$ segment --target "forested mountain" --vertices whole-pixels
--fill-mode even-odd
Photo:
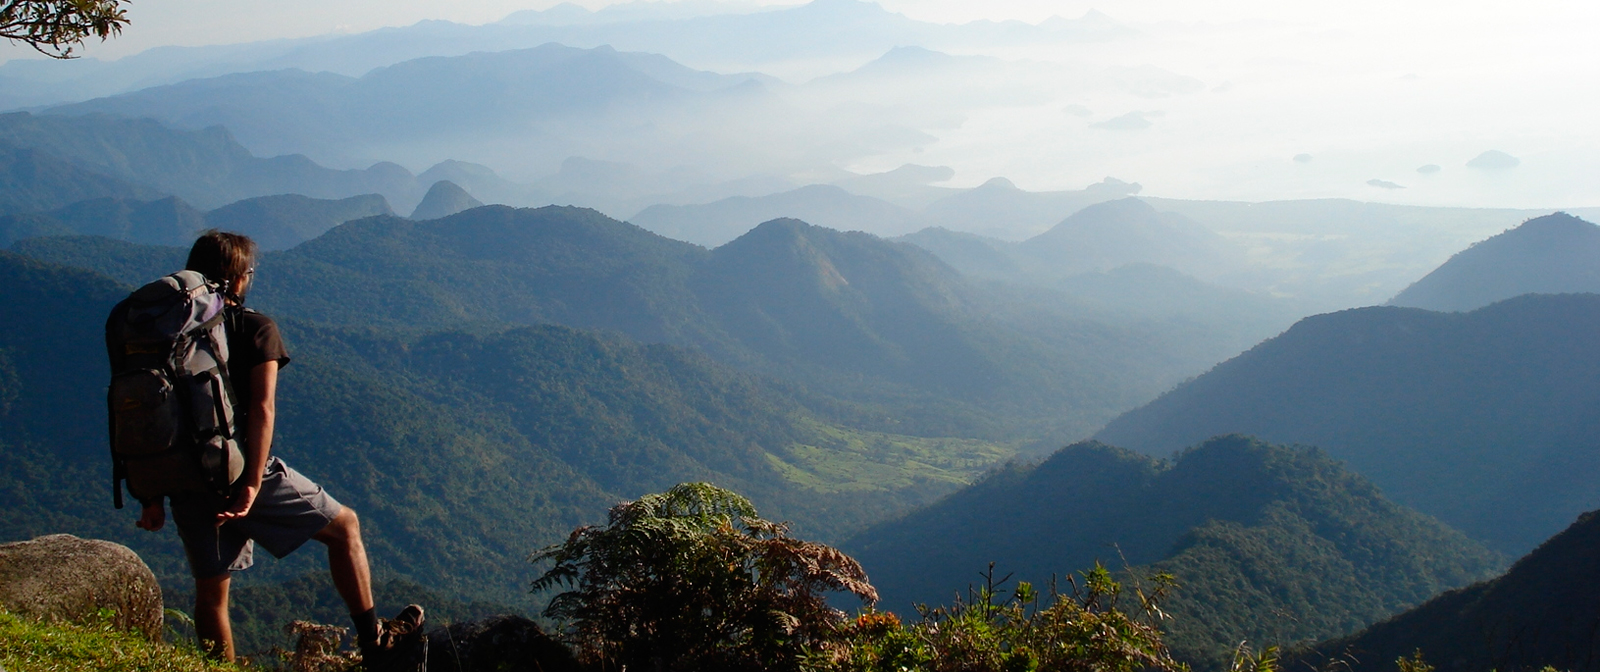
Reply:
[[[149,245],[185,246],[194,239],[195,232],[206,228],[205,215],[182,200],[174,197],[145,201],[107,197],[82,201],[46,212],[0,216],[0,247],[8,246],[22,238],[65,235],[93,235]]]
[[[332,327],[281,319],[294,360],[281,377],[274,451],[361,513],[368,551],[380,578],[412,580],[459,599],[488,599],[526,608],[527,552],[559,539],[579,523],[596,521],[611,504],[684,481],[705,480],[736,488],[813,538],[831,539],[952,490],[1010,450],[980,441],[918,438],[863,431],[841,424],[867,412],[720,366],[697,352],[553,326],[501,328],[473,334],[370,327]],[[9,299],[0,305],[0,497],[10,515],[0,524],[0,539],[22,539],[55,531],[114,540],[139,550],[166,585],[188,583],[173,533],[151,535],[132,527],[134,511],[112,512],[104,417],[105,370],[101,325],[111,306],[131,288],[102,276],[0,252],[0,284]],[[279,581],[322,566],[316,553],[301,553],[281,562],[266,561],[242,581]]]
[[[1556,213],[1528,220],[1514,228],[1475,244],[1453,256],[1445,263],[1395,296],[1388,304],[1442,311],[1463,311],[1476,309],[1501,300],[1528,293],[1556,294],[1561,293],[1600,292],[1600,227],[1565,213]]]
[[[903,610],[913,603],[948,603],[952,590],[977,582],[979,571],[994,561],[997,573],[1042,586],[1098,563],[1141,576],[1154,572],[1172,572],[1180,586],[1166,606],[1173,616],[1169,641],[1179,655],[1209,669],[1224,663],[1241,639],[1258,646],[1319,639],[1358,628],[1422,601],[1440,591],[1484,578],[1500,566],[1501,557],[1436,520],[1388,501],[1372,484],[1315,449],[1272,446],[1242,436],[1213,438],[1167,462],[1091,441],[1068,446],[1037,465],[1012,464],[938,503],[864,531],[845,545],[865,566],[889,610]]]
[[[84,200],[99,198],[157,198],[161,193],[155,189],[109,175],[94,172],[48,152],[0,140],[0,215],[35,212],[54,209]],[[17,229],[47,233],[55,230],[47,226]],[[9,119],[7,115],[0,115],[0,124]]]
[[[450,328],[471,324],[557,324],[619,331],[637,340],[696,346],[722,361],[815,387],[817,391],[882,405],[879,428],[900,433],[1001,438],[1077,436],[1204,365],[1181,334],[1102,321],[1059,295],[973,283],[919,249],[858,233],[843,233],[788,220],[769,222],[715,251],[661,237],[586,209],[552,207],[520,210],[493,205],[425,223],[387,217],[352,221],[313,241],[263,260],[251,301],[271,313],[331,324]],[[105,268],[140,268],[100,242],[78,239],[18,246],[18,250],[65,263],[83,264],[86,257],[108,255]]]
[[[1331,658],[1344,660],[1354,672],[1388,670],[1395,659],[1420,651],[1426,661],[1442,672],[1487,672],[1491,670],[1527,670],[1552,669],[1590,672],[1600,668],[1600,641],[1595,636],[1600,607],[1593,597],[1600,589],[1600,581],[1593,569],[1600,560],[1600,516],[1591,511],[1513,565],[1503,576],[1435,597],[1423,605],[1347,637],[1330,640],[1291,655],[1287,663],[1318,665]]]
[[[1508,553],[1523,553],[1600,500],[1600,350],[1594,337],[1600,327],[1600,295],[1526,295],[1467,313],[1438,313],[1406,308],[1374,307],[1316,316],[1110,423],[1096,438],[1160,456],[1222,433],[1249,433],[1270,441],[1316,444],[1369,478],[1394,497]]]
[[[177,196],[147,201],[112,198],[91,199],[46,212],[0,216],[0,247],[8,247],[20,239],[50,236],[97,236],[148,245],[189,246],[197,232],[209,227],[248,234],[265,250],[286,249],[318,235],[344,221],[382,214],[393,214],[383,196],[372,194],[336,200],[314,199],[294,193],[245,199],[202,214]]]

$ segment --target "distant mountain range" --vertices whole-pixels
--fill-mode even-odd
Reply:
[[[95,174],[90,183],[112,193],[87,193],[62,186],[63,179],[30,180],[42,196],[31,201],[26,208],[0,211],[1,215],[53,209],[98,196],[149,198],[157,194],[176,195],[198,208],[209,209],[251,197],[293,193],[317,198],[337,199],[364,194],[382,194],[392,203],[408,205],[419,201],[427,185],[418,185],[415,175],[393,163],[378,163],[365,170],[334,170],[323,167],[302,156],[256,157],[236,142],[228,130],[218,127],[195,131],[177,131],[154,121],[111,118],[97,115],[77,117],[17,113],[0,115],[0,143],[32,152],[29,156],[49,157],[53,165],[71,165],[75,174]]]
[[[1037,465],[1010,465],[933,505],[860,533],[844,547],[863,563],[889,610],[903,611],[913,603],[947,604],[952,592],[979,580],[978,572],[994,561],[996,574],[1046,587],[1054,577],[1064,591],[1066,578],[1097,563],[1141,578],[1156,571],[1173,573],[1179,586],[1164,608],[1172,614],[1167,641],[1177,654],[1204,669],[1227,669],[1235,646],[1246,639],[1254,647],[1324,638],[1372,623],[1444,590],[1487,577],[1501,565],[1500,557],[1436,520],[1390,502],[1372,484],[1315,449],[1278,447],[1237,436],[1207,440],[1169,463],[1090,441],[1066,447]]]
[[[249,235],[265,250],[287,249],[319,235],[344,221],[382,214],[393,214],[383,196],[372,194],[336,200],[313,199],[295,193],[246,199],[203,213],[176,196],[148,201],[112,198],[91,199],[46,212],[0,216],[0,248],[8,247],[22,239],[51,236],[97,236],[147,245],[188,246],[199,231],[210,227]]]
[[[693,70],[654,54],[619,52],[607,46],[584,50],[548,43],[536,48],[417,59],[377,68],[358,77],[297,70],[274,70],[199,79],[53,108],[50,113],[75,116],[94,113],[153,119],[181,128],[227,127],[252,151],[263,155],[304,154],[322,163],[368,163],[384,159],[409,162],[447,146],[453,156],[495,154],[498,165],[526,165],[514,153],[533,149],[557,159],[586,153],[586,138],[616,131],[610,123],[677,111],[720,115],[720,109],[738,104],[741,97],[760,96],[764,88],[754,75],[733,76]]]
[[[630,222],[661,235],[710,247],[716,247],[740,237],[760,223],[779,218],[800,219],[818,226],[847,231],[862,231],[885,237],[907,234],[914,225],[914,213],[875,198],[853,194],[837,186],[811,185],[796,190],[759,197],[733,197],[704,205],[654,205],[629,218]]]
[[[1466,313],[1440,313],[1393,307],[1364,308],[1306,318],[1287,331],[1108,424],[1096,437],[1154,455],[1164,455],[1222,433],[1248,433],[1274,442],[1315,444],[1372,480],[1395,500],[1431,514],[1506,553],[1524,553],[1579,513],[1600,503],[1600,454],[1595,448],[1600,431],[1600,353],[1593,336],[1600,327],[1600,295],[1527,295]]]
[[[1291,655],[1287,663],[1318,665],[1330,659],[1341,660],[1354,672],[1390,669],[1395,659],[1421,653],[1423,658],[1442,672],[1476,672],[1486,670],[1534,670],[1547,668],[1587,672],[1600,669],[1600,641],[1596,637],[1596,625],[1600,623],[1600,610],[1592,597],[1600,588],[1592,568],[1600,561],[1600,514],[1591,511],[1513,565],[1503,576],[1439,595],[1420,606],[1351,635],[1327,641]]]
[[[479,26],[433,21],[355,34],[203,47],[163,47],[109,62],[88,59],[63,65],[19,60],[0,66],[0,109],[46,105],[105,96],[187,80],[247,72],[290,69],[358,76],[377,68],[420,58],[524,49],[554,42],[586,49],[610,44],[620,50],[657,52],[700,68],[738,72],[805,58],[860,63],[901,45],[919,45],[934,49],[970,48],[981,45],[1076,42],[1119,38],[1134,32],[1095,11],[1075,20],[1056,18],[1035,25],[1014,21],[947,25],[916,21],[884,10],[876,4],[851,0],[822,0],[801,6],[754,12],[717,11],[695,16],[664,14],[646,3],[634,3],[639,12],[601,10],[605,20],[573,20],[576,11],[553,9],[550,14],[517,13],[502,22]]]
[[[1442,311],[1470,311],[1501,300],[1528,293],[1600,293],[1600,227],[1564,212],[1528,220],[1516,227],[1477,243],[1453,256],[1445,263],[1395,296],[1388,304]]]

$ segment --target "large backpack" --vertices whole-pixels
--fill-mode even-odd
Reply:
[[[114,308],[106,324],[106,342],[113,372],[107,395],[115,506],[122,508],[122,482],[136,499],[149,500],[169,495],[212,492],[224,497],[243,471],[244,462],[234,424],[234,392],[228,376],[228,348],[224,318],[227,311],[225,294],[220,286],[194,271],[180,271],[141,287]]]

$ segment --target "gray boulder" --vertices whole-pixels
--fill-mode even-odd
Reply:
[[[100,610],[109,609],[112,613],[112,623],[121,628],[142,633],[155,641],[162,636],[163,603],[160,588],[153,573],[137,554],[127,547],[107,541],[82,539],[68,534],[55,534],[20,542],[0,544],[0,608],[16,614],[51,620],[83,621],[95,619]]]

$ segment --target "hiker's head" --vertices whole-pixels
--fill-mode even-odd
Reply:
[[[255,242],[245,235],[210,229],[203,232],[192,246],[185,269],[198,272],[214,282],[223,283],[235,301],[242,302],[253,278],[257,249]]]

